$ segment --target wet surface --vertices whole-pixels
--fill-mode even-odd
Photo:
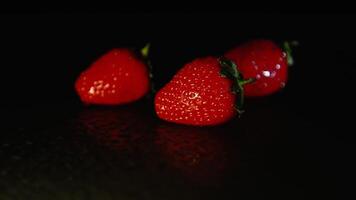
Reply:
[[[161,121],[157,119],[147,102],[141,102],[126,106],[114,107],[96,107],[52,105],[12,110],[4,124],[0,136],[0,199],[218,199],[228,199],[232,198],[255,199],[273,198],[278,199],[304,199],[335,195],[335,186],[340,174],[334,169],[335,156],[346,148],[340,149],[341,144],[326,137],[319,137],[326,129],[320,130],[306,119],[301,118],[289,105],[288,100],[283,94],[267,103],[253,102],[248,106],[249,110],[242,118],[233,120],[221,126],[206,128],[182,126]],[[306,130],[315,129],[315,135],[307,135]],[[337,150],[330,149],[329,145],[338,146]]]

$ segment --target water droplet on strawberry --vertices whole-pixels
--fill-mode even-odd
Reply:
[[[262,74],[266,77],[270,77],[271,74],[270,71],[262,71]]]
[[[88,92],[91,96],[92,95],[95,93],[95,88],[93,87],[92,86]]]

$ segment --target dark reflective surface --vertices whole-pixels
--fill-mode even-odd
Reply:
[[[156,138],[155,143],[160,152],[160,156],[168,166],[177,171],[181,175],[193,183],[213,185],[221,184],[222,180],[221,180],[227,173],[227,168],[231,167],[229,162],[239,160],[238,152],[234,152],[233,159],[229,159],[230,154],[232,153],[224,137],[224,129],[214,128],[202,128],[182,126],[166,123],[161,123],[155,128]]]
[[[318,136],[318,127],[311,125],[308,120],[302,119],[288,107],[290,103],[282,93],[277,100],[250,103],[248,112],[240,119],[235,119],[221,126],[205,128],[181,126],[157,120],[147,101],[120,107],[47,106],[12,110],[0,133],[0,195],[1,199],[198,199],[226,199],[230,198],[257,199],[267,198],[288,199],[302,199],[315,198],[327,195],[340,195],[335,193],[340,174],[335,171],[335,155],[345,150],[339,143]],[[305,129],[315,129],[315,135],[307,135]],[[340,149],[330,150],[329,143]]]

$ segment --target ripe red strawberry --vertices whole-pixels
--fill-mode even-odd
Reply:
[[[145,95],[149,90],[149,73],[146,64],[136,56],[134,52],[128,49],[122,48],[114,49],[108,52],[97,60],[86,70],[80,74],[75,84],[75,88],[80,98],[84,103],[91,104],[114,105],[128,103],[139,99]]]
[[[262,96],[269,95],[278,91],[285,86],[287,80],[288,66],[288,61],[292,61],[290,55],[287,56],[288,51],[284,52],[281,48],[279,48],[276,44],[269,40],[255,40],[246,43],[231,50],[226,53],[225,57],[234,61],[237,65],[238,69],[242,74],[246,78],[253,78],[256,80],[254,83],[250,84],[244,86],[246,96]]]
[[[243,100],[243,91],[242,86],[252,80],[243,80],[236,69],[236,66],[228,60],[224,59],[218,59],[214,57],[206,57],[197,59],[187,64],[174,76],[172,80],[157,93],[155,97],[155,109],[157,114],[161,119],[181,124],[205,126],[206,125],[215,125],[223,123],[231,119],[236,113],[236,111],[240,111]],[[235,109],[235,100],[237,100],[237,109]],[[233,92],[238,93],[237,98]]]

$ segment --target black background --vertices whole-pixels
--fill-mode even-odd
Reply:
[[[284,14],[249,12],[237,13],[231,12],[200,12],[196,13],[188,12],[184,13],[172,12],[132,12],[126,11],[122,14],[112,12],[81,12],[77,13],[69,12],[42,12],[6,14],[1,14],[1,54],[3,79],[1,79],[2,91],[8,98],[1,98],[2,103],[11,103],[22,104],[53,101],[63,101],[69,98],[74,98],[72,85],[77,75],[99,56],[114,47],[128,47],[141,48],[147,41],[152,44],[151,58],[154,65],[157,81],[160,86],[167,81],[182,64],[196,57],[210,55],[220,55],[225,51],[247,40],[257,38],[265,38],[280,42],[287,40],[298,40],[301,44],[296,52],[297,62],[302,63],[292,70],[293,76],[299,79],[305,79],[302,84],[313,79],[313,83],[307,83],[306,92],[319,88],[315,92],[337,87],[339,95],[345,95],[351,92],[343,91],[348,85],[354,70],[352,66],[355,40],[353,25],[356,16],[349,14],[321,14],[302,13]],[[328,101],[335,98],[325,98]],[[342,83],[342,87],[337,86]]]
[[[296,12],[263,12],[203,11],[195,12],[191,10],[184,12],[170,11],[96,11],[64,12],[56,11],[16,12],[6,11],[0,15],[0,64],[1,68],[0,89],[1,96],[0,101],[3,112],[4,123],[10,126],[22,126],[16,124],[27,123],[36,115],[37,110],[62,108],[66,106],[77,109],[82,107],[74,91],[73,84],[78,74],[99,56],[115,47],[130,47],[139,48],[149,41],[152,46],[150,54],[154,70],[154,80],[158,89],[163,86],[183,64],[197,57],[222,54],[227,50],[250,39],[261,38],[271,39],[279,43],[288,40],[298,40],[300,45],[294,51],[296,65],[290,68],[290,81],[284,91],[271,97],[250,100],[246,106],[246,110],[251,110],[251,114],[241,121],[251,126],[256,126],[265,119],[257,116],[268,117],[268,110],[272,101],[274,108],[279,105],[287,120],[271,123],[284,123],[279,127],[294,131],[287,134],[295,146],[303,146],[303,153],[291,149],[286,145],[278,145],[297,155],[297,162],[286,159],[293,166],[291,172],[282,167],[280,157],[274,157],[268,162],[277,164],[269,166],[282,173],[286,184],[296,184],[315,196],[347,196],[352,188],[351,180],[353,175],[354,123],[355,99],[353,95],[355,90],[356,54],[355,24],[356,16],[351,12],[314,12],[310,11]],[[53,112],[47,115],[38,118],[53,118]],[[8,132],[2,136],[5,140],[10,137]],[[273,152],[285,151],[285,149],[273,149]],[[12,115],[11,119],[6,119],[8,115]],[[306,192],[303,197],[309,197]],[[302,165],[299,160],[305,161]],[[38,115],[44,114],[39,111]]]

